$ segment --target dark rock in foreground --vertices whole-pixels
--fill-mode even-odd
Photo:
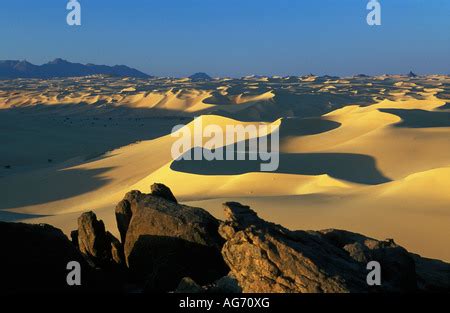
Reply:
[[[415,262],[416,267],[417,281],[419,289],[423,291],[434,292],[450,292],[450,264],[437,260],[422,257],[418,255],[410,253],[412,256]]]
[[[98,221],[94,212],[85,212],[78,219],[78,229],[76,232],[77,246],[83,255],[96,266],[105,267],[109,267],[114,264],[118,265],[123,263],[123,250],[119,241],[110,233],[106,231],[103,221]]]
[[[0,222],[0,245],[2,252],[0,259],[0,291],[9,293],[29,291],[50,292],[56,292],[85,291],[96,286],[95,277],[93,272],[80,254],[61,230],[45,224],[34,225],[19,223],[12,223]],[[66,268],[70,261],[80,262],[82,274],[82,286],[69,286],[65,280],[69,272]]]
[[[403,248],[395,244],[392,240],[380,241],[350,232],[337,230],[313,231],[291,231],[281,226],[261,220],[249,207],[236,203],[224,203],[226,221],[220,225],[220,233],[227,241],[223,247],[222,254],[231,271],[231,276],[237,279],[239,285],[244,292],[284,292],[288,293],[355,292],[413,292],[419,290],[450,290],[449,264],[435,264],[435,268],[431,267],[430,263],[421,258],[416,259]],[[367,286],[366,277],[369,271],[365,268],[370,261],[380,262],[382,282],[381,286]]]
[[[193,280],[189,277],[183,277],[175,291],[177,293],[200,293],[204,292],[204,289]]]
[[[203,284],[210,282],[226,274],[227,269],[220,255],[223,240],[218,233],[219,222],[205,210],[178,204],[172,200],[150,194],[144,194],[137,191],[132,191],[125,196],[116,209],[116,215],[119,229],[124,240],[124,249],[126,262],[130,270],[136,279],[146,282],[146,291],[167,291],[175,289],[183,277],[189,276],[197,282]]]
[[[131,207],[130,202],[126,199],[122,199],[117,205],[115,209],[115,213],[116,221],[122,244],[124,244],[126,239],[126,234],[128,230],[128,227],[130,223],[132,215]],[[130,196],[130,193],[126,194]]]

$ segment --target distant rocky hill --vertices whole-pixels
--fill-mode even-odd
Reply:
[[[408,251],[390,240],[380,241],[362,235],[341,230],[305,231],[292,231],[259,218],[256,213],[247,206],[232,202],[224,203],[225,221],[219,221],[203,209],[179,204],[169,188],[161,184],[153,184],[149,195],[134,190],[126,194],[115,210],[117,225],[121,239],[117,239],[105,229],[104,223],[92,212],[83,213],[78,220],[78,229],[72,232],[72,245],[61,231],[51,226],[8,223],[0,222],[0,245],[5,252],[0,261],[1,292],[46,291],[67,291],[165,292],[170,291],[194,293],[202,292],[223,293],[235,292],[282,293],[413,292],[448,292],[450,288],[450,264],[421,257]],[[65,280],[67,261],[75,261],[80,263],[83,273],[83,286],[68,287]],[[367,270],[366,265],[372,261],[379,262],[382,270],[382,284],[378,286],[369,286],[366,281]]]
[[[188,77],[194,82],[201,81],[211,81],[212,79],[209,75],[205,73],[199,72],[200,73],[196,73]]]
[[[48,78],[65,77],[78,77],[92,75],[101,75],[99,74],[124,77],[148,78],[150,76],[135,69],[122,65],[109,66],[103,65],[73,63],[59,58],[42,65],[35,65],[26,61],[8,60],[4,61],[0,61],[0,78],[6,79],[17,78],[40,78],[44,79]]]

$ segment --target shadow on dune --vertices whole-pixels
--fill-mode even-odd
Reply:
[[[392,181],[383,175],[377,168],[375,160],[372,156],[359,154],[341,153],[299,153],[297,154],[280,154],[279,163],[279,167],[274,173],[305,175],[321,175],[326,174],[334,178],[356,183],[371,185],[375,185]],[[248,155],[246,152],[245,160],[236,160],[237,156],[237,152],[235,152],[235,160],[185,160],[173,161],[170,167],[175,171],[203,175],[237,175],[255,172],[261,172],[260,165],[269,161],[253,160],[248,160]],[[194,156],[194,148],[184,154]]]
[[[368,155],[345,153],[301,153],[293,154],[279,153],[279,166],[275,173],[306,175],[321,175],[326,174],[334,178],[362,184],[373,185],[385,183],[391,180],[383,175],[377,168],[375,159]],[[195,147],[185,153],[182,159],[171,163],[171,169],[180,172],[203,175],[238,175],[253,172],[261,172],[261,164],[270,163],[270,161],[261,161],[258,155],[257,160],[249,160],[249,154],[257,154],[257,151],[250,151],[250,141],[247,139],[242,142],[245,150],[238,151],[238,144],[234,144],[234,160],[226,160],[225,150],[230,146],[224,146],[222,155],[224,160],[194,160],[195,151],[200,151],[203,156],[205,148]],[[303,136],[323,133],[338,128],[341,124],[337,122],[319,118],[283,118],[279,130],[280,140],[293,136]],[[272,142],[272,134],[266,137],[269,153]],[[238,161],[238,154],[242,160]]]
[[[29,219],[33,218],[37,218],[49,216],[49,215],[30,214],[22,213],[18,213],[6,211],[0,211],[0,221],[9,222],[13,222],[21,220]]]
[[[16,114],[21,117],[25,117],[29,116],[36,117],[49,117],[53,119],[63,118],[67,119],[66,123],[71,121],[88,121],[92,120],[98,124],[104,124],[108,127],[113,125],[117,122],[128,120],[134,123],[150,122],[154,124],[162,121],[167,122],[166,128],[157,127],[155,134],[146,134],[153,136],[149,139],[166,135],[171,131],[172,127],[182,122],[187,123],[192,120],[192,115],[181,111],[177,111],[158,108],[132,107],[128,107],[124,105],[113,104],[102,101],[97,101],[96,103],[90,104],[85,102],[75,103],[69,103],[54,105],[45,105],[39,104],[27,106],[4,109],[0,110],[1,114],[8,117]]]
[[[64,104],[62,105],[40,105],[7,109],[0,109],[0,167],[11,170],[0,172],[0,176],[10,176],[15,170],[27,169],[48,168],[72,159],[86,160],[102,155],[106,152],[140,141],[154,139],[171,133],[172,129],[175,125],[190,123],[191,117],[163,115],[171,113],[166,110],[137,109],[122,107],[81,104]]]
[[[25,206],[36,205],[65,199],[77,196],[85,193],[94,191],[107,184],[111,180],[102,176],[106,172],[110,171],[113,167],[107,167],[95,169],[60,169],[51,174],[46,177],[41,177],[38,171],[34,176],[32,172],[27,176],[25,181],[23,177],[8,177],[0,182],[0,197],[4,200],[0,202],[0,210],[17,208]]]
[[[279,118],[286,117],[297,117],[302,118],[317,117],[348,105],[357,103],[362,106],[373,104],[374,102],[371,95],[350,95],[342,93],[338,94],[336,93],[324,92],[315,94],[311,94],[309,89],[305,89],[296,91],[283,90],[280,85],[278,89],[272,85],[273,89],[261,88],[257,90],[253,90],[251,94],[261,94],[270,90],[274,90],[275,96],[268,101],[257,101],[250,106],[243,106],[242,110],[237,104],[238,110],[231,112],[226,111],[221,105],[232,105],[231,96],[245,91],[244,87],[233,87],[228,90],[229,95],[225,96],[215,93],[209,98],[204,101],[218,106],[210,108],[201,113],[208,114],[214,114],[236,119],[243,121],[257,121],[272,122]]]
[[[337,128],[341,126],[341,123],[321,118],[286,118],[282,120],[280,128],[280,134],[281,138],[285,137],[294,136],[304,136],[318,134],[326,132]]]
[[[402,121],[394,125],[397,127],[408,128],[422,128],[445,127],[450,127],[450,112],[433,112],[417,109],[378,109],[382,112],[396,115],[402,119]]]

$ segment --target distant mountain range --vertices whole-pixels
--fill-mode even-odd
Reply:
[[[23,61],[15,60],[0,60],[0,79],[29,78],[39,78],[43,79],[69,77],[79,77],[93,75],[107,75],[119,77],[149,78],[154,77],[133,68],[123,65],[116,65],[112,66],[102,65],[74,63],[68,61],[57,57],[56,59],[47,63],[40,65],[36,65],[24,60]],[[198,72],[188,77],[193,82],[204,82],[213,81],[213,78],[203,72]],[[326,75],[317,77],[320,79],[339,79],[339,76],[333,76]],[[267,76],[252,75],[243,78],[263,78]],[[411,79],[418,76],[411,71],[407,74]],[[365,78],[370,76],[363,74],[358,74],[353,77]],[[289,80],[298,80],[297,76],[284,77]],[[312,73],[304,77],[314,77]]]
[[[10,60],[0,61],[0,78],[43,78],[70,77],[78,77],[92,75],[97,75],[101,74],[122,77],[126,77],[147,78],[151,76],[132,68],[122,65],[109,66],[103,65],[72,63],[62,59],[58,58],[43,65],[35,65],[26,61],[22,61]]]

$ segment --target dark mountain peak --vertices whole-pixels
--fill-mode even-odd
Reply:
[[[188,77],[192,80],[190,81],[211,81],[212,79],[209,75],[203,72],[198,72]]]
[[[25,60],[20,60],[22,61],[16,61],[16,62],[12,67],[13,69],[22,72],[29,71],[33,70],[37,68],[38,67]]]
[[[408,75],[408,77],[417,77],[417,76],[414,72],[410,71]]]
[[[61,58],[55,58],[54,60],[47,63],[48,64],[56,64],[54,65],[63,64],[67,64],[71,62],[68,62],[68,61]]]

